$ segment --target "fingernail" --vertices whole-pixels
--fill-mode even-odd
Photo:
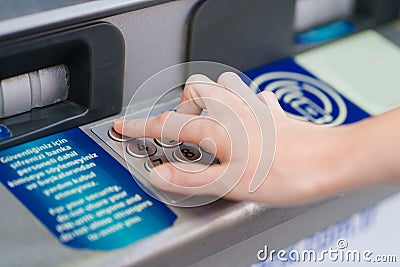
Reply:
[[[116,118],[118,119],[114,119],[113,123],[116,125],[122,125],[124,122],[124,120],[120,118]]]

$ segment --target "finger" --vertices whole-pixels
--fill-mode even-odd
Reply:
[[[157,187],[165,191],[166,191],[188,195],[194,194],[196,195],[217,194],[222,190],[214,182],[219,180],[224,174],[225,170],[225,166],[221,165],[213,165],[209,166],[200,164],[190,163],[192,164],[178,163],[174,162],[174,163],[163,164],[153,169],[150,175],[151,182]]]
[[[261,139],[249,140],[251,149],[254,154],[254,160],[259,159],[254,162],[256,165],[255,171],[249,184],[248,192],[253,193],[257,191],[262,185],[265,180],[273,161],[275,148],[275,138],[274,119],[269,105],[263,105],[256,96],[236,73],[224,73],[219,77],[218,82],[239,94],[243,102],[246,111],[245,115],[248,120],[249,125],[252,125],[247,129],[252,129],[252,134],[259,135]],[[248,119],[252,117],[252,121]]]
[[[226,72],[221,75],[218,79],[218,83],[227,88],[230,92],[236,96],[236,102],[231,106],[239,106],[244,107],[247,109],[251,109],[252,113],[256,112],[257,106],[260,106],[259,101],[256,96],[251,90],[237,74],[232,72]]]
[[[268,105],[275,114],[277,113],[282,115],[286,115],[284,111],[280,105],[278,100],[273,92],[269,91],[264,91],[258,94],[257,93],[257,97],[264,103]]]
[[[122,134],[123,131],[124,119],[120,118],[116,118],[118,119],[114,119],[113,123],[113,127],[116,132],[120,134]]]
[[[232,90],[227,90],[227,87],[212,81],[208,78],[202,75],[193,75],[188,79],[181,102],[177,110],[179,113],[183,113],[195,115],[199,115],[205,108],[210,116],[217,116],[224,113],[221,109],[226,110],[226,106],[230,107],[234,109],[242,104],[241,98]]]
[[[229,88],[229,89],[233,90],[241,96],[244,97],[251,95],[255,95],[254,94],[250,89],[247,84],[245,84],[243,80],[235,73],[231,72],[227,72],[220,75],[217,82],[225,87]]]
[[[172,111],[167,111],[156,116],[145,119],[136,119],[120,121],[119,120],[117,125],[115,120],[114,123],[114,128],[117,132],[126,136],[134,138],[143,137],[156,138],[173,139],[172,135],[176,136],[176,132],[168,131],[168,128],[176,128],[180,129],[184,125],[191,119],[194,117],[190,115],[178,114]],[[166,128],[167,124],[168,120],[170,127]]]
[[[145,137],[160,139],[166,139],[199,144],[206,139],[211,139],[215,143],[226,143],[229,137],[224,128],[218,123],[210,118],[196,116],[169,111],[152,118],[135,120],[128,120],[124,121],[119,119],[114,121],[114,129],[119,133],[132,138]],[[206,149],[214,149],[211,147],[203,147]]]
[[[200,94],[198,94],[202,91],[195,88],[199,86],[204,87],[208,87],[212,91],[215,84],[211,79],[203,75],[197,74],[189,77],[185,85],[181,99],[180,103],[177,109],[177,112],[195,115],[200,115],[204,108],[206,110],[206,105],[202,100]]]

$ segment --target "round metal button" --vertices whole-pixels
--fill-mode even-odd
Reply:
[[[153,155],[157,152],[157,149],[155,145],[151,142],[147,140],[143,139],[134,139],[130,141],[127,147],[127,151],[131,156],[139,158],[144,158],[149,157]]]
[[[159,139],[154,139],[155,142],[160,146],[167,148],[172,148],[180,145],[181,144],[183,143],[178,141],[173,140]]]
[[[180,148],[173,151],[173,156],[177,161],[182,162],[195,162],[200,161],[202,157],[202,153],[199,147],[197,146],[190,146],[184,144],[178,147]]]
[[[114,128],[110,128],[108,132],[108,136],[113,140],[118,142],[122,142],[132,139],[132,138],[127,137],[120,134],[115,131]]]
[[[168,158],[165,156],[153,156],[146,160],[145,164],[145,168],[149,171],[153,168],[154,168],[165,163],[169,162]]]

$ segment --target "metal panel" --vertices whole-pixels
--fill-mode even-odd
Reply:
[[[188,61],[199,60],[213,61],[229,65],[243,71],[248,70],[284,57],[290,56],[292,52],[293,24],[295,0],[242,0],[238,1],[222,0],[207,0],[196,9],[189,24],[188,41]]]

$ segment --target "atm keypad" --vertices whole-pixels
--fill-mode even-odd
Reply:
[[[128,153],[128,154],[134,157],[139,158],[146,158],[154,155],[157,153],[157,149],[156,145],[152,142],[148,140],[144,139],[133,139],[128,141],[127,140],[128,144],[126,149]]]
[[[193,144],[186,144],[182,142],[171,140],[161,142],[156,139],[138,138],[124,141],[115,141],[118,142],[124,142],[128,145],[126,147],[126,152],[131,156],[135,158],[149,158],[145,164],[147,170],[151,169],[166,162],[175,161],[183,163],[190,163],[199,162],[205,164],[211,164],[213,161],[208,160],[202,161],[203,157],[202,149],[198,146]],[[170,158],[166,157],[164,153],[167,149],[172,152]]]
[[[159,145],[166,148],[172,148],[180,145],[181,144],[183,143],[181,142],[180,142],[173,140],[158,139],[154,139],[155,142]]]
[[[113,140],[117,142],[121,142],[126,141],[130,139],[132,139],[127,137],[126,137],[118,133],[113,129],[115,128],[110,128],[108,131],[108,136]]]
[[[174,140],[164,140],[145,138],[130,138],[117,133],[112,127],[112,122],[92,128],[92,132],[94,133],[120,156],[125,159],[126,163],[135,170],[134,176],[140,180],[143,178],[149,182],[148,178],[151,170],[158,166],[169,162],[173,163],[191,163],[202,164],[206,166],[213,164],[218,163],[214,155],[204,150],[196,144],[179,142]],[[150,190],[172,202],[177,204],[193,196],[186,196],[178,194],[163,192],[156,188],[150,186]],[[138,177],[137,173],[141,174]]]
[[[149,171],[155,167],[156,167],[165,163],[168,163],[169,161],[167,157],[163,155],[159,156],[153,156],[148,158],[145,163],[145,168]]]
[[[173,151],[173,155],[176,160],[180,162],[190,162],[192,163],[200,161],[202,158],[202,153],[200,147],[196,146],[190,146],[184,144],[178,147],[180,148]]]

